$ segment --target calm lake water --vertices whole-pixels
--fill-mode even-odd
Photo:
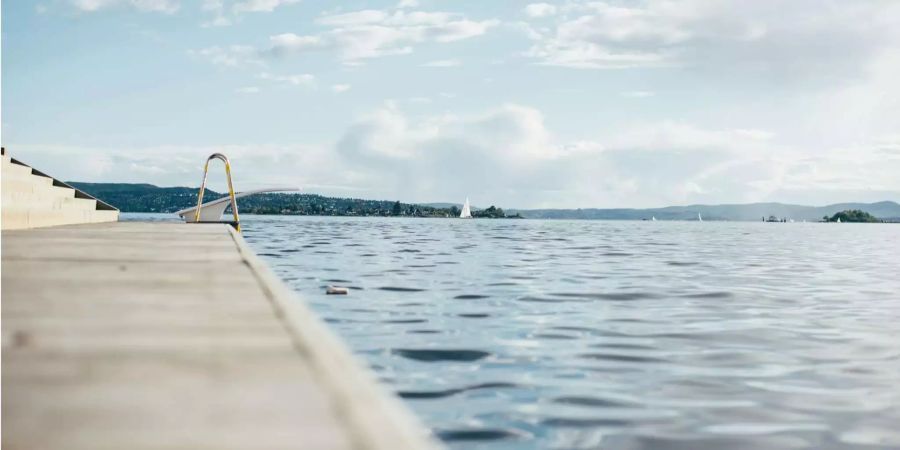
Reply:
[[[286,282],[296,290],[451,448],[765,449],[900,448],[900,225],[866,224],[448,220],[246,216],[243,236]],[[349,296],[325,296],[328,284],[351,288]]]

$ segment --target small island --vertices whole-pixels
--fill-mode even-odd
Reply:
[[[472,214],[474,218],[487,218],[491,219],[504,218],[524,218],[518,213],[511,215],[506,215],[502,208],[498,208],[493,205],[485,209],[481,210],[474,210]]]
[[[845,210],[834,214],[832,217],[826,216],[823,217],[823,222],[839,222],[844,223],[848,222],[865,223],[879,223],[883,221],[862,210]]]

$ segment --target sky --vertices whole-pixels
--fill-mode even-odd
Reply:
[[[12,155],[56,177],[73,181],[150,183],[161,186],[199,186],[204,158],[217,151],[231,158],[237,190],[274,186],[298,186],[306,193],[411,202],[461,202],[510,208],[649,207],[679,204],[774,201],[818,205],[849,201],[900,200],[900,2],[893,0],[730,0],[565,1],[561,2],[412,0],[327,2],[311,0],[25,0],[2,2],[2,143]],[[219,169],[211,173],[212,187],[224,188],[224,177]]]

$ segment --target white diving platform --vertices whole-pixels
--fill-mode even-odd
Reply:
[[[222,216],[229,205],[231,200],[230,196],[226,195],[218,199],[205,203],[200,206],[200,218],[199,222],[218,222],[222,220]],[[247,196],[264,193],[279,192],[296,192],[301,190],[297,187],[276,187],[274,188],[266,188],[242,192],[235,194],[235,200]],[[185,209],[176,212],[185,222],[192,223],[196,222],[196,213],[197,207],[196,206]]]

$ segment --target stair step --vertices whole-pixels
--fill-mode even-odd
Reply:
[[[5,175],[2,179],[2,191],[11,193],[15,192],[20,193],[26,193],[65,198],[75,198],[75,192],[73,189],[44,183],[39,181],[35,182],[28,180],[23,181],[12,178],[8,179]],[[37,178],[46,178],[44,177],[34,177]]]
[[[46,185],[50,186],[54,184],[52,178],[36,175],[30,173],[24,173],[20,171],[14,170],[13,171],[11,166],[9,169],[4,169],[2,173],[2,178],[5,180],[29,182],[41,185]],[[18,167],[24,167],[23,165]]]
[[[32,168],[28,166],[13,163],[7,159],[9,158],[5,155],[3,156],[2,171],[2,175],[5,176],[10,172],[23,175],[32,175]]]
[[[97,210],[41,209],[14,207],[9,208],[3,207],[2,212],[3,229],[23,229],[71,224],[94,223],[116,221],[118,217],[118,211]]]
[[[9,192],[4,190],[2,194],[2,204],[9,206],[26,206],[30,208],[43,209],[64,209],[87,210],[97,210],[97,201],[93,199],[89,199],[69,197],[64,197],[23,192]]]

